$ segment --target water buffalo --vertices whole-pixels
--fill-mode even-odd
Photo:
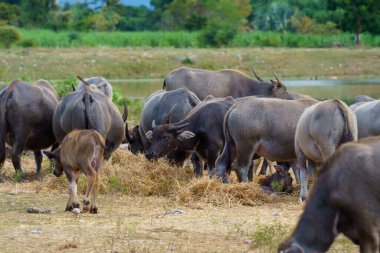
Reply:
[[[104,153],[106,160],[110,157],[112,152],[118,148],[124,138],[124,122],[117,108],[107,96],[96,88],[93,84],[84,88],[84,89],[69,93],[65,95],[58,105],[54,113],[53,120],[53,130],[58,142],[61,143],[66,135],[75,129],[92,129],[98,131],[106,141],[107,150]]]
[[[187,115],[189,111],[201,102],[194,93],[184,88],[175,90],[167,92],[162,90],[156,92],[151,95],[147,99],[141,114],[139,125],[134,127],[129,133],[126,133],[127,141],[129,143],[128,147],[133,153],[144,152],[148,149],[151,144],[149,140],[146,137],[146,133],[152,129],[152,122],[153,120],[158,124],[168,123],[169,121],[173,123],[180,121]],[[178,164],[182,164],[189,155],[189,152],[176,152],[169,154],[169,158]],[[127,125],[125,130],[128,130]]]
[[[362,102],[366,102],[375,101],[376,99],[366,95],[359,95],[355,97],[353,101],[353,104]]]
[[[346,104],[341,101],[335,99],[333,100],[327,100],[311,106],[305,109],[298,121],[295,136],[295,150],[300,168],[301,184],[300,199],[303,200],[307,197],[307,190],[308,176],[306,172],[307,165],[306,160],[310,167],[320,166],[331,156],[340,145],[346,142],[357,140],[358,130],[356,117],[354,113]]]
[[[97,132],[93,130],[75,130],[66,135],[59,148],[51,152],[44,151],[44,154],[55,163],[54,175],[60,177],[64,171],[69,181],[69,192],[70,196],[66,206],[66,211],[71,211],[75,208],[80,208],[77,193],[77,182],[81,172],[85,174],[87,178],[87,184],[85,196],[83,203],[83,212],[97,213],[98,208],[96,202],[97,193],[99,188],[99,174],[103,160],[103,154],[106,149],[105,142],[102,136]],[[92,191],[92,197],[90,202],[89,196]]]
[[[231,97],[217,99],[213,98],[206,99],[196,106],[185,118],[178,122],[173,124],[166,124],[156,125],[155,121],[152,122],[152,129],[145,134],[152,143],[145,153],[150,157],[161,157],[167,155],[171,150],[186,151],[190,152],[194,150],[200,157],[206,160],[210,176],[215,166],[215,161],[223,145],[223,120],[226,113],[236,100]],[[204,168],[196,168],[195,171],[198,175],[202,174]]]
[[[230,70],[212,71],[182,67],[183,68],[176,69],[170,72],[166,77],[163,84],[163,88],[169,91],[184,87],[192,91],[202,100],[208,95],[211,95],[215,97],[220,98],[231,96],[235,98],[255,95],[265,97],[272,97],[290,99],[289,95],[288,95],[286,86],[276,77],[277,81],[268,82],[264,81],[256,75],[257,80],[253,79],[241,72],[234,70]]]
[[[294,231],[288,239],[279,245],[278,252],[282,253],[315,252],[326,252],[338,234],[342,233],[360,247],[360,252],[371,253],[380,252],[380,218],[379,214],[380,206],[380,171],[378,167],[380,160],[380,137],[372,137],[342,145],[322,167],[315,182],[303,213]]]
[[[380,119],[378,116],[380,112],[380,100],[373,100],[375,101],[364,102],[360,102],[350,106],[356,115],[357,119],[358,131],[358,138],[364,138],[364,137],[380,135]]]
[[[253,157],[255,153],[260,156],[272,161],[289,161],[296,160],[296,156],[294,148],[294,139],[297,122],[303,111],[308,107],[319,102],[314,100],[286,100],[271,98],[264,98],[246,97],[235,103],[225,116],[224,125],[224,146],[223,151],[216,161],[215,177],[225,178],[231,167],[231,163],[237,158],[237,167],[236,171],[239,181],[248,182],[248,172]]]
[[[79,82],[75,90],[80,90],[87,86],[92,85],[90,84],[94,85],[100,90],[108,97],[112,100],[113,93],[112,92],[112,87],[110,83],[104,78],[100,76],[96,77],[92,77],[83,79],[83,81]]]
[[[53,132],[52,125],[52,120],[55,109],[58,103],[58,95],[52,86],[46,80],[39,80],[34,85],[18,80],[14,80],[6,88],[1,91],[0,106],[0,165],[4,163],[6,150],[5,145],[6,141],[12,148],[11,155],[12,163],[21,180],[23,176],[20,161],[20,157],[23,150],[33,150],[38,174],[40,173],[42,158],[41,150],[47,148],[56,142]]]

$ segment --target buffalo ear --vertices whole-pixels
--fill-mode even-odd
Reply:
[[[195,137],[195,134],[193,132],[189,131],[185,131],[181,133],[180,133],[177,138],[181,141],[182,141]]]
[[[146,132],[146,134],[145,134],[147,139],[150,140],[152,140],[153,136],[153,134],[152,130],[148,130],[150,131]]]
[[[43,154],[49,158],[47,159],[58,159],[58,157],[54,152],[44,151],[43,150]]]

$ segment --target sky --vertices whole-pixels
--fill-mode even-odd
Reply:
[[[135,6],[144,5],[150,7],[150,0],[121,0],[120,2],[126,5],[130,5]],[[84,2],[84,0],[80,1],[81,0],[59,0],[59,3],[62,5],[67,2],[70,3],[80,2]]]

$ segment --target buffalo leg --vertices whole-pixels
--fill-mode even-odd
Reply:
[[[75,172],[70,169],[69,170],[65,170],[69,185],[69,198],[65,211],[71,211],[75,208],[79,208],[80,207],[77,195],[77,182],[80,174],[78,173],[80,172]]]
[[[13,166],[14,166],[15,170],[18,175],[19,180],[22,180],[24,177],[21,166],[21,155],[26,143],[27,137],[27,135],[25,135],[15,139],[14,145],[12,147],[11,157]]]
[[[96,171],[89,167],[89,169],[85,170],[85,174],[87,178],[87,185],[85,195],[83,202],[83,212],[88,212],[90,208],[90,203],[92,206],[92,202],[91,204],[89,198],[90,193],[94,190],[94,188],[96,181]]]
[[[300,183],[300,169],[296,161],[292,161],[291,163],[290,161],[290,165],[293,171],[293,173],[295,177],[297,183]]]
[[[301,202],[305,200],[307,198],[308,192],[308,180],[307,165],[307,161],[305,156],[300,150],[297,154],[298,163],[300,167],[300,177],[301,187],[299,199]]]
[[[39,176],[40,175],[42,160],[43,158],[42,153],[39,149],[38,151],[33,151],[35,159],[36,167],[36,172]]]
[[[248,144],[249,145],[243,145],[237,146],[237,151],[238,149],[237,156],[237,166],[236,171],[239,182],[248,182],[248,174],[249,168],[252,162],[253,157],[256,151],[258,145],[256,143],[253,147]],[[240,150],[241,152],[238,151]]]
[[[219,156],[216,160],[213,175],[214,177],[222,179],[224,183],[229,183],[229,173],[231,170],[231,165],[233,161],[234,161],[236,157],[235,146],[232,141],[232,140],[228,139],[232,137],[228,137],[225,141],[222,153]]]
[[[215,164],[218,157],[219,150],[214,148],[214,146],[209,146],[207,149],[207,162],[208,174],[212,176],[215,172]]]
[[[254,175],[254,164],[253,159],[249,168],[248,175],[248,181],[251,182],[253,181]]]
[[[200,177],[203,176],[203,165],[200,158],[197,154],[193,153],[191,157],[191,159],[194,169],[194,173],[195,175]]]
[[[96,172],[95,177],[95,181],[94,186],[92,190],[92,197],[91,202],[90,213],[97,213],[98,208],[97,207],[97,195],[99,188],[99,174],[100,173]]]

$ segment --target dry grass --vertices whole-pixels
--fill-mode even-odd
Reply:
[[[163,159],[152,162],[148,161],[143,155],[136,156],[125,150],[118,150],[113,155],[109,161],[105,161],[100,174],[100,193],[105,194],[127,195],[138,196],[157,196],[168,197],[176,201],[180,204],[191,206],[199,203],[212,204],[216,206],[227,206],[229,207],[238,205],[255,206],[260,206],[269,203],[273,203],[281,201],[288,202],[295,202],[296,196],[284,196],[268,195],[262,191],[257,182],[261,180],[260,176],[257,176],[254,183],[238,183],[235,174],[231,175],[232,184],[224,184],[217,180],[207,178],[207,176],[202,178],[196,178],[191,167],[180,168]],[[67,180],[64,175],[59,178],[57,178],[50,173],[49,163],[46,160],[43,165],[42,176],[38,181],[32,169],[28,169],[34,167],[34,160],[27,158],[22,161],[27,170],[25,172],[27,180],[31,185],[35,187],[36,192],[56,191],[63,193],[67,193]],[[6,180],[10,182],[15,181],[14,170],[5,169],[3,174]],[[83,174],[78,181],[78,190],[84,193],[86,186],[86,178]],[[7,162],[5,168],[11,168],[11,163]]]
[[[99,215],[86,214],[76,215],[63,211],[68,195],[66,177],[55,178],[49,170],[49,163],[44,159],[41,179],[35,176],[33,158],[25,156],[22,162],[26,176],[26,182],[19,183],[14,180],[14,171],[8,158],[2,171],[6,182],[0,185],[0,243],[4,252],[54,252],[58,251],[81,252],[235,252],[276,252],[277,244],[287,236],[298,220],[304,206],[296,204],[297,192],[290,196],[266,196],[255,183],[247,184],[236,184],[236,178],[232,178],[234,183],[228,185],[206,178],[195,178],[190,168],[183,169],[175,167],[163,160],[150,163],[142,156],[135,156],[126,151],[119,150],[113,155],[112,159],[104,164],[100,176],[102,193],[99,197]],[[338,239],[329,252],[357,252],[357,248],[346,239]],[[53,214],[27,214],[26,209],[33,206],[42,209],[50,208]],[[166,212],[175,209],[185,210],[183,215],[171,215]],[[86,181],[85,176],[79,179],[79,190],[83,191]]]

